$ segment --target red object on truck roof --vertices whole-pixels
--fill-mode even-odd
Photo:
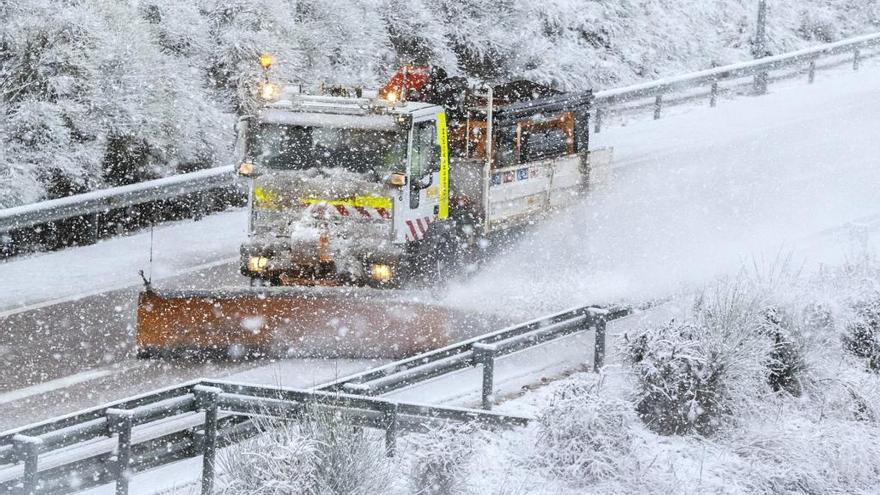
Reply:
[[[431,81],[431,66],[419,66],[405,65],[397,70],[386,85],[382,87],[379,93],[379,97],[391,101],[398,101],[407,100],[411,93],[420,93],[424,91]]]

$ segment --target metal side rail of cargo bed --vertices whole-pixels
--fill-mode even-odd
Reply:
[[[484,409],[491,409],[494,378],[494,363],[497,358],[582,331],[594,331],[594,356],[593,369],[598,371],[604,364],[605,352],[605,328],[607,323],[631,314],[630,308],[614,307],[587,306],[572,309],[517,325],[395,362],[317,387],[318,390],[343,392],[362,395],[381,395],[450,373],[474,366],[483,365],[482,402]]]
[[[198,380],[3,433],[0,437],[0,493],[31,494],[70,493],[115,482],[117,494],[126,494],[133,475],[149,469],[192,457],[203,456],[202,475],[202,493],[210,493],[213,487],[216,450],[261,432],[253,417],[272,418],[281,421],[296,421],[309,411],[326,411],[342,421],[368,428],[384,430],[387,452],[393,456],[398,432],[420,431],[442,422],[471,422],[487,428],[520,426],[528,424],[529,418],[461,408],[430,406],[339,393],[250,385],[214,380]]]

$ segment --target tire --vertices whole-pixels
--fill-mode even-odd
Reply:
[[[411,279],[422,285],[433,286],[444,282],[461,266],[462,256],[460,247],[462,242],[461,234],[455,221],[433,223],[424,239],[415,246],[410,257]]]
[[[159,353],[156,349],[148,347],[138,347],[136,351],[136,358],[144,360],[150,360],[154,359],[158,357]]]

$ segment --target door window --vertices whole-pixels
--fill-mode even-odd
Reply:
[[[411,188],[410,201],[411,208],[418,208],[420,193],[427,185],[432,173],[440,171],[440,149],[437,136],[435,121],[427,121],[414,124],[413,141],[411,160],[410,179]]]

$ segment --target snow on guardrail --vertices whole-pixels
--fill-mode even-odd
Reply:
[[[158,200],[170,199],[187,194],[233,185],[235,180],[234,167],[230,165],[202,170],[129,185],[106,189],[35,203],[0,210],[0,232],[23,228],[68,218],[92,214]]]
[[[717,81],[751,76],[768,71],[781,69],[820,58],[838,55],[880,45],[880,33],[875,33],[815,47],[749,61],[714,68],[678,76],[670,77],[620,88],[598,91],[594,93],[596,103],[602,105],[652,96],[666,92],[700,86]],[[859,52],[855,57],[862,56]]]

